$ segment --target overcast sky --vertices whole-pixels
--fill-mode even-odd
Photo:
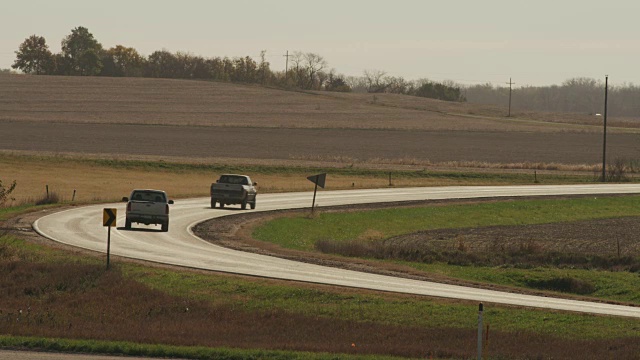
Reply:
[[[181,51],[205,57],[222,57],[251,56],[258,59],[261,50],[266,50],[273,70],[285,70],[285,51],[313,52],[322,55],[338,73],[360,76],[364,70],[381,70],[392,76],[401,76],[408,80],[427,78],[435,80],[453,80],[462,84],[490,83],[501,85],[513,78],[516,86],[560,84],[571,77],[589,77],[603,80],[608,74],[612,83],[640,83],[640,0],[553,0],[522,1],[516,0],[386,0],[326,0],[314,1],[296,0],[246,1],[240,0],[210,1],[184,0],[176,1],[116,0],[102,1],[80,0],[32,0],[28,1],[5,1],[0,7],[0,69],[12,66],[19,45],[32,33],[44,37],[52,52],[60,52],[60,41],[76,27],[85,26],[105,48],[122,45],[134,48],[146,56],[157,50]]]

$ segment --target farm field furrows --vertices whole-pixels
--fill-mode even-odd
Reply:
[[[456,161],[499,163],[533,163],[596,164],[601,158],[601,135],[594,133],[477,132],[338,129],[316,129],[212,127],[99,124],[43,123],[0,121],[0,131],[4,138],[0,146],[0,150],[64,153],[158,156],[165,158],[183,157],[212,160],[226,158],[285,161],[298,160],[336,161],[345,162],[436,163]],[[608,152],[610,159],[621,158],[635,158],[638,154],[639,134],[610,134]]]

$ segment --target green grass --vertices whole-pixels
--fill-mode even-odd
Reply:
[[[370,233],[379,239],[431,229],[477,227],[497,225],[521,225],[550,223],[640,215],[640,196],[624,196],[620,197],[592,197],[556,200],[518,200],[498,202],[376,210],[356,212],[344,212],[322,213],[315,218],[303,215],[275,219],[255,229],[253,236],[259,240],[272,242],[284,247],[306,251],[314,251],[316,242],[326,240],[345,242],[366,238]],[[570,279],[588,290],[579,294],[600,299],[640,304],[640,278],[637,273],[621,271],[600,271],[585,269],[564,269],[542,266],[532,268],[515,268],[511,266],[490,267],[482,266],[460,266],[443,263],[395,262],[432,274],[487,284],[497,284],[510,287],[561,292],[573,292],[569,290],[544,285],[566,279]]]
[[[477,318],[477,304],[464,302],[440,300],[432,298],[394,294],[366,295],[348,291],[324,290],[286,285],[264,284],[259,280],[246,280],[183,272],[170,271],[127,264],[122,268],[128,277],[134,278],[154,289],[171,294],[196,300],[205,300],[232,305],[238,308],[252,311],[271,310],[275,308],[293,312],[325,317],[403,326],[473,328]],[[595,339],[640,336],[640,322],[636,319],[628,319],[530,309],[520,309],[504,306],[486,306],[485,315],[494,330],[501,331],[532,332],[576,339],[581,338]]]
[[[640,277],[638,273],[601,271],[577,269],[562,269],[539,267],[532,269],[519,269],[507,267],[479,267],[450,265],[441,263],[431,264],[423,264],[402,262],[400,263],[425,272],[482,283],[504,285],[513,287],[536,288],[533,284],[561,278],[569,278],[576,279],[593,286],[595,291],[586,295],[590,297],[629,303],[640,304]]]
[[[275,219],[255,229],[253,236],[257,239],[275,243],[286,248],[311,251],[318,240],[344,241],[360,238],[372,230],[385,238],[425,230],[436,229],[477,227],[499,225],[521,225],[550,223],[640,215],[640,196],[625,196],[623,197],[594,197],[558,200],[553,199],[535,200],[520,200],[485,203],[374,210],[357,212],[343,212],[321,213],[314,218],[303,215]]]
[[[356,359],[363,360],[374,359],[389,360],[402,358],[387,356],[377,356],[317,353],[288,351],[249,350],[225,348],[213,348],[194,346],[179,346],[143,344],[137,343],[118,341],[75,340],[71,339],[55,338],[19,337],[4,336],[0,335],[0,347],[15,348],[34,348],[46,351],[91,354],[114,354],[127,356],[165,358],[233,360],[248,359],[283,360],[294,359],[328,360],[343,359]]]

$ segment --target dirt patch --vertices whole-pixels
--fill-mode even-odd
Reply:
[[[515,249],[531,248],[531,251],[567,253],[586,255],[591,255],[595,254],[617,256],[617,245],[620,244],[621,256],[640,256],[640,217],[624,217],[626,218],[604,219],[564,223],[514,226],[492,226],[479,228],[431,230],[397,237],[387,240],[393,244],[420,244],[420,246],[441,250],[456,250],[460,247],[464,247],[466,251],[479,253],[504,251],[510,248]]]

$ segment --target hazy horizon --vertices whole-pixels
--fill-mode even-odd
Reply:
[[[159,1],[111,1],[102,6],[80,0],[62,0],[55,2],[36,0],[27,3],[9,3],[4,5],[0,25],[0,69],[10,68],[15,59],[15,51],[28,36],[35,34],[44,37],[52,53],[60,52],[60,41],[76,27],[85,26],[105,48],[121,45],[136,48],[144,57],[157,50],[180,51],[204,57],[225,57],[251,56],[258,59],[261,50],[266,50],[272,70],[284,70],[286,50],[321,54],[336,72],[349,76],[361,76],[365,70],[381,70],[392,76],[401,76],[408,80],[427,78],[438,81],[451,80],[464,85],[488,83],[505,86],[511,77],[516,87],[559,84],[570,78],[587,77],[602,80],[609,74],[611,84],[640,83],[640,72],[635,69],[640,47],[635,19],[640,9],[640,3],[627,0],[615,0],[607,2],[542,0],[534,3],[503,0],[444,2],[404,0],[394,2],[329,0],[317,3],[287,0],[277,1],[236,1],[230,2],[185,0],[177,4]]]

